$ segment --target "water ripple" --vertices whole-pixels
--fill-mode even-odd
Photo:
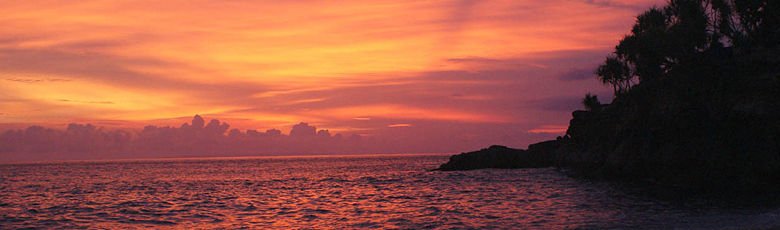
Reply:
[[[232,160],[204,160],[72,163],[17,165],[0,165],[0,228],[108,228],[112,229],[143,228],[350,228],[448,229],[521,228],[559,229],[564,228],[744,228],[780,226],[780,210],[726,209],[672,204],[632,194],[606,184],[574,180],[553,169],[505,170],[479,170],[463,172],[425,172],[446,160],[445,156],[388,156],[383,157],[303,158],[267,158]]]

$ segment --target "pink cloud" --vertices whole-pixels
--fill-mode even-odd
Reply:
[[[529,133],[536,134],[563,134],[567,131],[568,125],[542,125],[542,126],[528,130],[527,132]]]
[[[414,125],[410,124],[406,124],[403,123],[399,124],[391,124],[386,127],[392,128],[407,127],[411,127]]]

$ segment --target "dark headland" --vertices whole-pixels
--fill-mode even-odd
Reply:
[[[582,177],[623,181],[640,181],[659,185],[713,192],[724,191],[777,191],[780,186],[780,1],[770,0],[729,1],[725,0],[673,0],[661,8],[652,8],[638,16],[636,24],[596,72],[602,82],[614,88],[615,98],[610,104],[601,104],[595,96],[587,94],[583,101],[586,110],[574,111],[566,134],[556,139],[531,145],[525,150],[497,146],[453,156],[437,170],[467,170],[485,168],[522,168],[557,167]]]

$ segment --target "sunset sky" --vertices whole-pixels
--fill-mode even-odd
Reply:
[[[591,73],[629,29],[638,13],[654,5],[663,5],[663,0],[618,1],[598,0],[421,1],[415,0],[366,1],[167,1],[3,1],[0,6],[0,129],[21,128],[32,124],[63,128],[68,122],[89,123],[108,128],[139,129],[146,124],[178,126],[196,114],[227,121],[233,128],[262,130],[273,128],[287,131],[297,122],[306,122],[331,132],[415,142],[420,146],[450,144],[455,148],[483,147],[490,144],[501,144],[519,147],[564,133],[573,109],[581,108],[580,101],[586,92],[598,93],[603,101],[609,101],[610,89],[601,85]]]

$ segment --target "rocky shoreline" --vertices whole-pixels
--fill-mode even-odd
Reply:
[[[731,192],[750,193],[760,191],[780,191],[780,161],[776,151],[779,142],[771,141],[779,136],[772,133],[780,130],[771,128],[759,129],[758,124],[768,124],[778,128],[778,123],[767,117],[755,116],[749,120],[760,119],[769,123],[751,123],[744,120],[729,121],[725,124],[703,120],[696,122],[689,120],[698,118],[671,114],[677,121],[666,120],[671,118],[650,113],[634,113],[635,116],[642,116],[641,125],[628,124],[616,125],[615,117],[628,117],[622,107],[609,105],[600,111],[575,111],[566,135],[556,139],[529,145],[527,149],[518,149],[495,145],[480,150],[453,155],[435,171],[451,171],[493,168],[505,169],[554,167],[564,169],[572,175],[594,179],[650,183],[660,186],[702,192]],[[736,121],[738,128],[719,128]],[[683,128],[687,125],[698,128]],[[772,111],[780,113],[776,107]],[[730,147],[726,145],[739,145]]]
[[[470,170],[488,168],[502,168],[506,169],[517,168],[540,168],[553,167],[555,163],[554,151],[559,147],[559,141],[548,141],[530,145],[527,150],[510,148],[505,146],[495,145],[476,151],[463,153],[451,156],[448,162],[435,169],[439,171],[447,171]]]
[[[454,156],[438,169],[444,171],[486,168],[518,168],[559,167],[580,176],[599,179],[648,182],[661,186],[675,187],[710,193],[733,191],[749,194],[760,192],[780,191],[780,62],[780,3],[773,1],[757,1],[751,6],[739,1],[718,5],[720,18],[707,13],[707,3],[700,1],[673,1],[663,8],[652,8],[637,17],[637,23],[595,72],[603,83],[613,87],[615,97],[610,104],[601,104],[595,95],[587,94],[583,100],[584,110],[574,111],[565,135],[553,140],[530,145],[527,150],[496,146]],[[755,27],[740,27],[750,21]],[[719,30],[707,25],[723,25]]]

